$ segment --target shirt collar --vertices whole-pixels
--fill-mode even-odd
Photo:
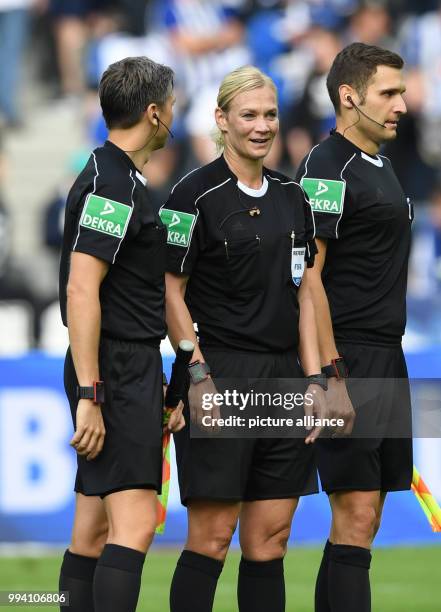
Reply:
[[[330,133],[330,137],[339,143],[339,145],[347,149],[348,154],[358,153],[362,157],[367,160],[380,167],[383,165],[381,158],[377,155],[373,156],[365,152],[341,134],[334,129]]]
[[[131,158],[119,147],[112,142],[107,139],[104,144],[104,148],[110,150],[116,155],[123,161],[125,162],[127,166],[135,172],[139,172]]]
[[[234,184],[238,186],[242,191],[247,192],[243,187],[250,189],[251,193],[248,195],[257,195],[257,198],[265,193],[259,194],[260,190],[263,189],[266,194],[267,182],[265,174],[267,169],[263,166],[262,175],[262,187],[257,190],[248,188],[244,185],[240,182],[238,178],[230,168],[227,163],[223,154],[218,158],[219,165],[226,177],[232,178]],[[264,186],[266,182],[266,187]]]

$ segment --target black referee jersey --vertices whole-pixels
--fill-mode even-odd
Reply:
[[[314,216],[317,238],[327,239],[327,252],[322,276],[329,303],[336,339],[374,343],[399,344],[405,329],[407,276],[413,214],[412,205],[405,196],[388,159],[382,155],[369,156],[337,132],[332,132],[330,137],[313,148],[300,166],[297,177],[309,197]]]
[[[298,310],[297,293],[305,265],[312,265],[316,250],[311,210],[299,185],[283,175],[264,168],[262,189],[253,190],[240,183],[222,156],[213,162],[188,174],[175,185],[167,202],[160,210],[161,219],[168,227],[167,252],[167,270],[173,273],[189,275],[185,299],[193,320],[197,325],[201,345],[265,352],[284,351],[298,346]]]
[[[113,143],[107,141],[104,146],[96,149],[70,191],[67,202],[59,282],[60,303],[63,322],[66,326],[66,288],[68,280],[71,252],[76,250],[109,262],[110,268],[100,287],[101,319],[101,332],[103,336],[123,340],[157,344],[166,334],[164,305],[165,285],[164,279],[165,267],[166,230],[149,199],[145,180],[127,155]]]

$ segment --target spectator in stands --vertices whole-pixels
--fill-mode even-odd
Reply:
[[[314,64],[314,57],[303,44],[304,39],[309,37],[309,33],[317,28],[336,31],[343,25],[345,16],[356,6],[355,0],[315,0],[311,2],[304,0],[286,0],[276,3],[270,0],[270,7],[262,15],[257,14],[249,20],[249,43],[255,56],[254,62],[271,75],[279,88],[279,103],[282,114],[302,97],[304,88]],[[264,0],[259,0],[255,3],[264,5]],[[268,50],[271,54],[265,59]]]
[[[61,93],[65,96],[78,96],[84,93],[86,84],[84,60],[84,55],[90,32],[91,25],[99,31],[107,28],[107,21],[106,12],[116,6],[118,0],[49,0],[49,12],[53,19],[56,43],[58,64],[61,82]]]
[[[1,127],[0,130],[0,288],[1,286],[1,280],[6,269],[10,248],[10,235],[9,220],[3,201],[2,187],[6,172],[6,162],[2,147],[2,138]]]
[[[215,147],[210,135],[215,126],[214,118],[210,109],[215,108],[217,91],[218,86],[225,74],[241,65],[248,64],[252,58],[244,43],[244,30],[239,9],[243,1],[219,0],[164,0],[163,24],[169,32],[178,62],[177,71],[181,76],[189,104],[186,127],[191,139],[194,153],[199,164],[206,164],[215,157]]]
[[[148,181],[149,196],[150,196],[156,211],[167,201],[170,191],[170,185],[176,183],[182,176],[182,165],[178,162],[182,161],[182,148],[180,143],[169,142],[166,147],[153,153],[148,163],[143,167],[143,175]]]
[[[281,26],[284,20],[286,2],[278,0],[251,0],[245,4],[244,14],[246,18],[246,41],[252,56],[252,63],[272,78],[278,89],[279,108],[283,109],[285,102],[285,95],[284,82],[279,73],[277,65],[278,57],[289,51],[289,45]]]
[[[21,119],[18,109],[18,90],[22,73],[22,55],[27,40],[29,12],[34,0],[0,0],[0,117],[8,127],[20,127]]]
[[[313,68],[308,78],[302,95],[299,101],[294,104],[287,116],[285,126],[287,128],[286,145],[291,164],[291,171],[295,170],[303,158],[313,146],[329,134],[330,129],[335,126],[335,113],[327,92],[326,83],[326,78],[334,58],[341,49],[341,41],[339,36],[334,32],[315,27],[308,32],[304,41],[304,46],[310,50],[314,59]]]
[[[375,45],[391,49],[395,47],[394,41],[391,35],[391,24],[390,15],[387,8],[385,0],[362,0],[350,18],[349,26],[345,36],[345,41],[348,45],[352,42],[363,42],[367,44]]]
[[[58,266],[59,260],[59,255],[62,243],[64,225],[65,207],[69,190],[76,178],[84,168],[89,158],[89,152],[83,151],[76,151],[70,158],[68,162],[66,176],[62,183],[57,187],[56,192],[50,200],[44,207],[43,220],[43,233],[45,245],[51,249],[56,255]]]
[[[125,30],[130,34],[134,36],[141,36],[145,34],[146,30],[146,23],[150,10],[156,3],[154,0],[119,0],[120,8],[125,17]]]
[[[407,73],[405,99],[408,112],[401,118],[396,140],[387,144],[384,149],[384,153],[390,160],[405,193],[412,194],[414,201],[425,201],[429,198],[435,179],[436,169],[428,163],[424,156],[424,148],[420,140],[424,134],[421,131],[421,115],[423,110],[425,93],[424,77],[420,69],[412,69]]]
[[[408,66],[421,71],[423,96],[421,112],[419,122],[420,148],[422,156],[426,162],[435,167],[441,167],[441,2],[438,2],[438,10],[431,12],[427,12],[420,16],[409,16],[398,35],[402,46],[402,52]]]
[[[25,332],[31,336],[23,342],[30,347],[29,348],[33,347],[38,338],[39,330],[39,317],[45,305],[32,291],[28,285],[24,271],[17,265],[12,256],[12,248],[11,237],[12,233],[11,218],[3,198],[2,186],[6,176],[6,161],[2,146],[2,134],[0,128],[0,302],[7,304],[19,301],[24,303],[31,314],[29,318],[30,322],[29,329]],[[18,344],[22,344],[19,338]],[[33,322],[33,328],[31,328]]]
[[[428,205],[426,209],[421,209],[416,217],[417,225],[414,235],[409,268],[409,300],[410,312],[414,319],[423,327],[441,335],[441,174],[435,178],[428,200]]]

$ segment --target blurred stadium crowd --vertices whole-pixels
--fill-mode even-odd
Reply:
[[[408,340],[413,347],[441,341],[441,2],[435,0],[283,0],[0,0],[0,334],[0,354],[11,354],[37,347],[56,351],[66,340],[60,332],[57,300],[57,268],[66,193],[76,174],[81,170],[91,149],[103,143],[107,133],[101,118],[96,89],[101,75],[109,63],[130,55],[146,55],[175,69],[177,102],[173,130],[175,136],[164,150],[156,153],[145,170],[156,205],[161,206],[175,181],[191,168],[209,162],[216,154],[211,136],[217,88],[223,76],[237,66],[253,63],[272,76],[279,88],[281,132],[265,164],[293,176],[301,159],[334,125],[334,113],[326,91],[325,77],[337,52],[346,44],[357,41],[388,47],[402,54],[406,62],[407,114],[401,121],[397,140],[383,151],[390,158],[405,190],[417,206],[410,274]],[[41,160],[49,144],[55,152],[50,168]],[[38,133],[37,124],[45,119],[46,128]],[[33,223],[25,223],[30,210]]]

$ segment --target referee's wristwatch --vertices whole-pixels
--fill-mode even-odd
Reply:
[[[211,372],[208,364],[204,362],[198,360],[189,364],[188,370],[192,384],[197,384],[206,380]]]
[[[346,378],[349,376],[348,369],[345,362],[343,357],[339,357],[335,359],[332,359],[330,364],[325,366],[321,368],[322,373],[326,375],[327,378],[335,377],[338,380]]]
[[[92,386],[77,386],[77,399],[88,399],[92,400],[96,404],[102,404],[105,402],[104,383],[103,381],[94,381]]]

